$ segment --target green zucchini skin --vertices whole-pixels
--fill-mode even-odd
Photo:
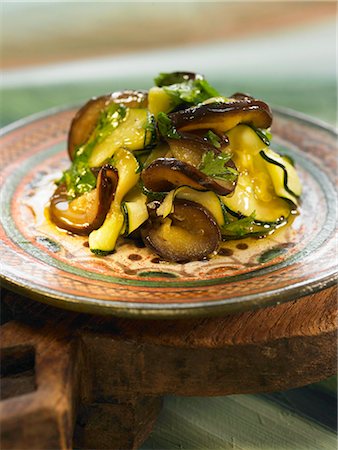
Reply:
[[[220,239],[231,240],[265,237],[292,220],[299,204],[302,187],[292,160],[276,153],[270,148],[272,113],[267,104],[246,94],[236,93],[229,97],[222,96],[201,75],[188,72],[176,72],[158,76],[153,87],[148,92],[124,91],[90,100],[77,114],[71,124],[67,148],[73,166],[65,174],[68,196],[74,184],[74,196],[94,190],[98,171],[108,162],[118,172],[118,182],[103,222],[89,232],[89,248],[95,255],[104,256],[115,251],[116,243],[121,236],[141,236],[148,227],[148,237],[156,233],[158,245],[150,245],[168,261],[181,262],[198,260],[209,256],[217,249]],[[191,247],[196,248],[202,243],[207,250],[190,252]],[[166,245],[172,249],[165,254],[162,250]],[[185,256],[178,256],[185,244]],[[208,250],[212,238],[215,244]],[[90,205],[89,196],[84,199]],[[211,223],[217,231],[213,233]]]
[[[285,164],[272,158],[265,150],[261,150],[259,154],[267,163],[277,166],[282,169],[283,173],[283,178],[282,183],[285,190],[290,196],[284,195],[281,189],[276,193],[282,197],[293,202],[298,207],[298,200],[301,194],[301,188],[298,177],[293,165],[285,159]],[[294,188],[293,191],[290,187],[290,180],[293,176],[294,180],[294,184],[298,185],[300,189],[296,192]],[[282,155],[276,154],[277,159],[283,159]],[[272,152],[272,150],[269,150],[270,155]],[[287,165],[289,165],[289,169],[288,171]],[[291,169],[293,172],[292,174]],[[297,179],[294,178],[297,177]]]

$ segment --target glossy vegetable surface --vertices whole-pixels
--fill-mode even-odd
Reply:
[[[142,181],[147,189],[154,192],[167,192],[175,187],[182,186],[189,186],[197,190],[205,191],[210,190],[220,195],[226,195],[233,191],[235,187],[235,181],[220,181],[208,176],[204,173],[193,166],[183,162],[174,158],[159,158],[152,162],[142,173]]]
[[[142,236],[144,241],[147,246],[164,259],[177,262],[185,262],[203,259],[209,256],[218,249],[221,239],[221,232],[216,222],[210,213],[200,205],[196,203],[184,200],[175,200],[173,204],[173,211],[163,220],[159,217],[149,223],[142,231]]]
[[[76,149],[86,142],[95,128],[99,120],[101,114],[111,103],[128,105],[129,108],[142,108],[147,106],[147,93],[140,91],[126,90],[121,92],[116,92],[109,95],[101,96],[97,98],[93,98],[86,103],[76,114],[72,121],[68,136],[68,152],[71,160],[72,160]]]
[[[60,184],[57,188],[52,197],[50,203],[50,216],[52,221],[61,228],[77,234],[88,234],[92,231],[100,227],[104,221],[114,196],[118,182],[118,175],[116,169],[108,165],[104,165],[100,170],[97,179],[97,187],[90,192],[83,195],[71,201],[69,201],[65,184]]]
[[[296,170],[291,161],[270,149],[272,112],[266,103],[247,94],[236,93],[228,97],[222,95],[206,81],[202,75],[189,72],[160,73],[149,92],[126,90],[92,99],[79,110],[72,121],[69,133],[68,148],[71,165],[64,173],[50,202],[50,218],[57,226],[77,234],[89,234],[90,251],[101,256],[113,252],[119,239],[128,236],[141,235],[146,245],[164,260],[183,263],[213,257],[217,252],[221,240],[270,234],[278,227],[285,225],[290,215],[295,214],[301,192],[301,185]]]

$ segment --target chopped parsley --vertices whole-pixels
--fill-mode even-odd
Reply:
[[[170,119],[166,113],[162,112],[160,112],[157,117],[157,121],[158,127],[159,130],[161,135],[166,138],[178,139],[182,138],[178,132]]]
[[[163,90],[167,93],[171,100],[171,104],[173,109],[183,104],[190,106],[199,104],[208,99],[212,97],[216,97],[220,95],[218,91],[209,84],[206,80],[202,79],[197,79],[193,80],[189,80],[182,82],[163,87]]]
[[[70,168],[64,172],[62,177],[58,183],[65,183],[66,185],[69,198],[73,199],[90,191],[96,186],[96,178],[88,164],[89,159],[96,145],[98,144],[108,137],[118,126],[125,117],[127,109],[124,105],[120,105],[113,103],[101,113],[99,120],[95,128],[88,141],[77,149],[75,153],[74,159]]]
[[[219,136],[210,130],[209,130],[205,136],[210,143],[217,149],[220,149],[221,145],[221,140]]]
[[[243,236],[252,232],[255,224],[255,212],[253,212],[250,216],[242,218],[226,224],[222,226],[222,234],[226,235],[230,235],[239,237]]]
[[[167,86],[175,84],[178,84],[189,80],[190,76],[194,76],[195,75],[191,73],[179,72],[175,72],[171,73],[160,73],[154,80],[156,86],[160,87]],[[194,78],[203,79],[203,77],[204,76],[196,74]]]
[[[204,153],[199,169],[200,171],[209,176],[215,178],[234,182],[238,175],[238,171],[225,165],[230,160],[232,155],[229,153],[224,153],[216,154],[212,151],[207,151],[209,152]]]
[[[94,147],[94,142],[93,142],[82,145],[76,152],[73,162],[69,169],[64,172],[62,177],[59,183],[65,183],[67,188],[68,196],[72,199],[83,194],[92,190],[96,185],[96,178],[91,169],[88,165],[88,161],[91,153]]]

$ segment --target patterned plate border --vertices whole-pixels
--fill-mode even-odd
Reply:
[[[324,244],[327,240],[331,239],[335,228],[336,215],[334,209],[329,208],[325,227],[321,230],[320,237],[301,252],[271,267],[262,268],[250,273],[223,278],[218,278],[209,280],[176,282],[170,280],[170,287],[167,281],[135,280],[132,285],[148,288],[148,295],[152,293],[150,288],[167,288],[167,295],[174,288],[191,288],[195,293],[198,300],[187,303],[141,303],[130,301],[109,301],[81,296],[64,295],[59,292],[41,288],[41,284],[32,282],[28,286],[25,280],[14,276],[6,268],[2,271],[5,284],[11,287],[39,300],[69,309],[73,309],[104,314],[113,314],[127,316],[173,316],[203,314],[216,314],[264,306],[297,298],[332,285],[336,279],[336,270],[321,273],[307,280],[267,292],[257,293],[230,298],[211,300],[203,288],[212,285],[221,286],[239,279],[247,279],[286,267],[300,261]],[[298,159],[302,159],[301,164],[307,168],[320,184],[324,184],[323,188],[327,204],[335,203],[335,193],[332,182],[332,168],[328,168],[325,179],[321,170],[317,170],[316,159],[305,158],[301,155],[296,155]],[[306,128],[315,129],[336,139],[337,135],[335,130],[324,124],[297,113],[283,109],[278,108],[275,112],[280,119],[284,118],[288,122],[292,121]],[[17,132],[22,128],[38,120],[47,120],[61,110],[54,110],[23,120],[2,130],[4,136]],[[13,229],[13,223],[10,219],[10,203],[2,201],[4,225],[7,234],[17,245],[17,236],[18,230]],[[39,248],[33,248],[30,252],[44,264],[55,266],[55,260],[42,252]],[[57,267],[74,275],[91,277],[90,272],[84,274],[82,270],[58,263]],[[99,278],[96,274],[94,278],[125,285],[126,280],[104,275]],[[15,191],[17,185],[13,182],[5,183],[6,198],[10,198]],[[288,139],[287,133],[281,128],[282,134]],[[26,252],[27,248],[22,245],[22,250]],[[22,175],[26,172],[23,164]],[[312,142],[309,147],[317,143]],[[202,291],[198,293],[196,288]]]

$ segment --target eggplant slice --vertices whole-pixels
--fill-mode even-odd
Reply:
[[[147,168],[142,171],[141,177],[145,187],[150,191],[155,192],[168,192],[173,189],[180,186],[188,186],[194,189],[204,191],[212,191],[219,195],[227,195],[235,189],[236,181],[217,180],[208,176],[190,164],[186,163],[174,158],[158,158],[150,164]],[[234,164],[231,160],[227,162],[227,167],[235,168]]]
[[[68,231],[81,235],[87,235],[92,231],[99,228],[103,223],[108,212],[115,193],[118,181],[118,173],[113,167],[107,164],[100,169],[97,179],[97,187],[93,190],[71,201],[68,198],[66,186],[64,183],[58,186],[51,199],[49,212],[51,220],[59,227]]]
[[[216,154],[220,154],[223,149],[230,143],[226,135],[217,135],[219,142],[219,146],[217,149],[206,136],[207,130],[203,130],[203,133],[188,133],[184,132],[180,133],[180,139],[167,139],[170,149],[174,157],[175,158],[181,161],[192,165],[196,167],[200,164],[204,153],[211,151]]]
[[[189,201],[176,199],[174,202],[174,211],[166,218],[162,219],[153,215],[146,226],[141,229],[141,234],[145,245],[165,260],[173,262],[186,262],[205,259],[212,254],[217,251],[221,240],[221,233],[218,225],[213,217],[207,210],[197,203]]]
[[[239,124],[242,123],[265,129],[270,127],[272,122],[272,113],[269,107],[265,102],[240,94],[236,94],[238,97],[228,102],[204,104],[171,113],[168,115],[171,120],[173,125],[179,132],[184,131],[189,131],[201,129],[213,129],[225,132]]]
[[[112,103],[123,104],[131,108],[142,108],[147,107],[147,93],[142,91],[130,90],[127,90],[118,92],[91,99],[77,112],[72,121],[68,136],[68,153],[71,160],[73,160],[76,149],[87,141],[97,125],[101,112],[105,109]]]

